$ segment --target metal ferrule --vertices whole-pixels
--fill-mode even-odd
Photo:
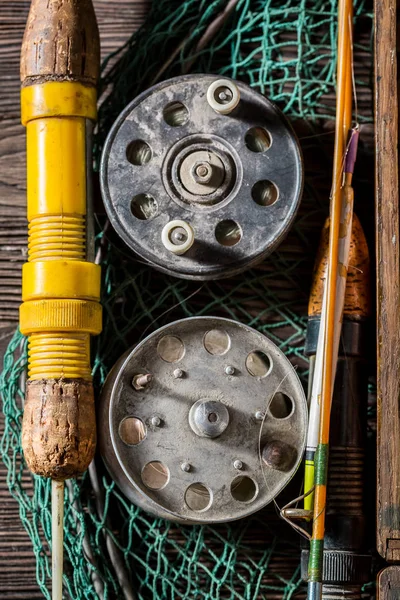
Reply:
[[[322,598],[322,583],[318,582],[309,582],[308,586],[307,595],[307,600],[321,600]]]

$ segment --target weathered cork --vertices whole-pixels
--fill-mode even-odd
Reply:
[[[90,85],[96,85],[99,76],[100,54],[99,34],[92,0],[32,0],[24,36],[21,53],[20,74],[22,86],[49,81],[76,81]]]
[[[32,380],[27,383],[22,432],[22,445],[26,461],[30,470],[35,474],[61,481],[62,480],[75,477],[86,470],[94,455],[96,443],[96,426],[93,387],[91,383],[83,380],[51,379],[47,380]]]
[[[344,308],[344,314],[350,318],[364,318],[369,316],[371,311],[370,276],[370,263],[367,242],[360,222],[357,216],[353,213],[352,231],[350,245]],[[329,217],[323,227],[314,270],[308,310],[308,315],[316,317],[321,314],[322,308],[323,292],[326,280],[328,261],[329,233]]]

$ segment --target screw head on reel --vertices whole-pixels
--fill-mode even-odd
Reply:
[[[260,509],[273,500],[293,476],[301,460],[305,444],[307,421],[307,406],[302,386],[292,365],[273,342],[258,332],[235,321],[211,317],[196,317],[175,322],[154,332],[115,365],[104,386],[99,409],[99,440],[100,450],[110,473],[127,497],[136,504],[157,516],[185,523],[210,523],[230,521],[244,517]],[[227,365],[233,368],[227,377]]]
[[[268,100],[243,83],[208,75],[187,75],[162,82],[138,96],[122,113],[110,131],[104,149],[101,164],[101,184],[104,203],[112,225],[128,246],[154,267],[179,277],[204,280],[230,276],[252,266],[270,253],[282,240],[294,219],[301,197],[303,178],[302,158],[296,137],[282,113]],[[183,239],[171,239],[173,233]],[[180,223],[179,230],[173,227],[176,222]]]

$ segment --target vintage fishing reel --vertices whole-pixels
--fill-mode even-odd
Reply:
[[[253,329],[231,320],[209,317],[196,317],[175,322],[156,331],[122,357],[112,370],[104,386],[99,409],[99,436],[100,450],[110,473],[125,494],[131,501],[157,516],[185,523],[201,523],[224,522],[242,518],[260,509],[273,500],[293,476],[301,460],[305,444],[307,421],[307,406],[301,383],[289,361],[273,342]]]
[[[138,96],[122,113],[110,131],[103,153],[101,165],[101,185],[105,206],[112,225],[128,246],[149,263],[160,270],[178,277],[206,280],[230,276],[252,266],[272,251],[282,240],[294,219],[302,194],[303,172],[301,155],[296,136],[282,113],[268,100],[243,83],[208,75],[188,75],[162,82]]]

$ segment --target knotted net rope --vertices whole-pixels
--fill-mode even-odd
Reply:
[[[216,36],[199,53],[195,48],[209,25],[227,4],[226,0],[162,0],[154,1],[144,26],[103,63],[99,120],[93,159],[97,168],[104,139],[116,116],[135,96],[154,82],[163,66],[162,79],[181,74],[191,61],[191,72],[211,72],[243,80],[278,104],[291,120],[299,136],[305,160],[306,182],[302,204],[296,222],[284,243],[257,268],[228,280],[202,283],[175,279],[152,270],[131,254],[105,224],[104,214],[97,215],[97,246],[102,254],[104,331],[93,343],[94,381],[98,392],[112,364],[127,348],[161,326],[178,318],[200,315],[214,315],[236,319],[268,335],[289,357],[305,383],[308,367],[303,355],[309,287],[319,234],[328,209],[335,105],[336,41],[337,1],[333,0],[239,0]],[[229,525],[182,526],[152,517],[126,500],[97,459],[93,472],[66,486],[64,583],[66,597],[73,599],[117,598],[219,600],[286,600],[305,597],[299,569],[299,539],[285,523],[280,523],[273,505],[252,517]],[[45,598],[50,599],[51,540],[50,481],[27,474],[21,449],[21,425],[24,383],[27,360],[25,339],[16,331],[6,353],[0,382],[5,425],[0,451],[8,473],[7,482],[11,494],[19,503],[20,517],[30,537],[37,564],[37,580]],[[358,120],[361,124],[361,163],[367,166],[371,133],[372,7],[367,0],[355,0],[355,74],[358,102]],[[356,170],[355,187],[361,190],[364,204],[358,208],[360,219],[372,206],[370,178],[373,168]]]

